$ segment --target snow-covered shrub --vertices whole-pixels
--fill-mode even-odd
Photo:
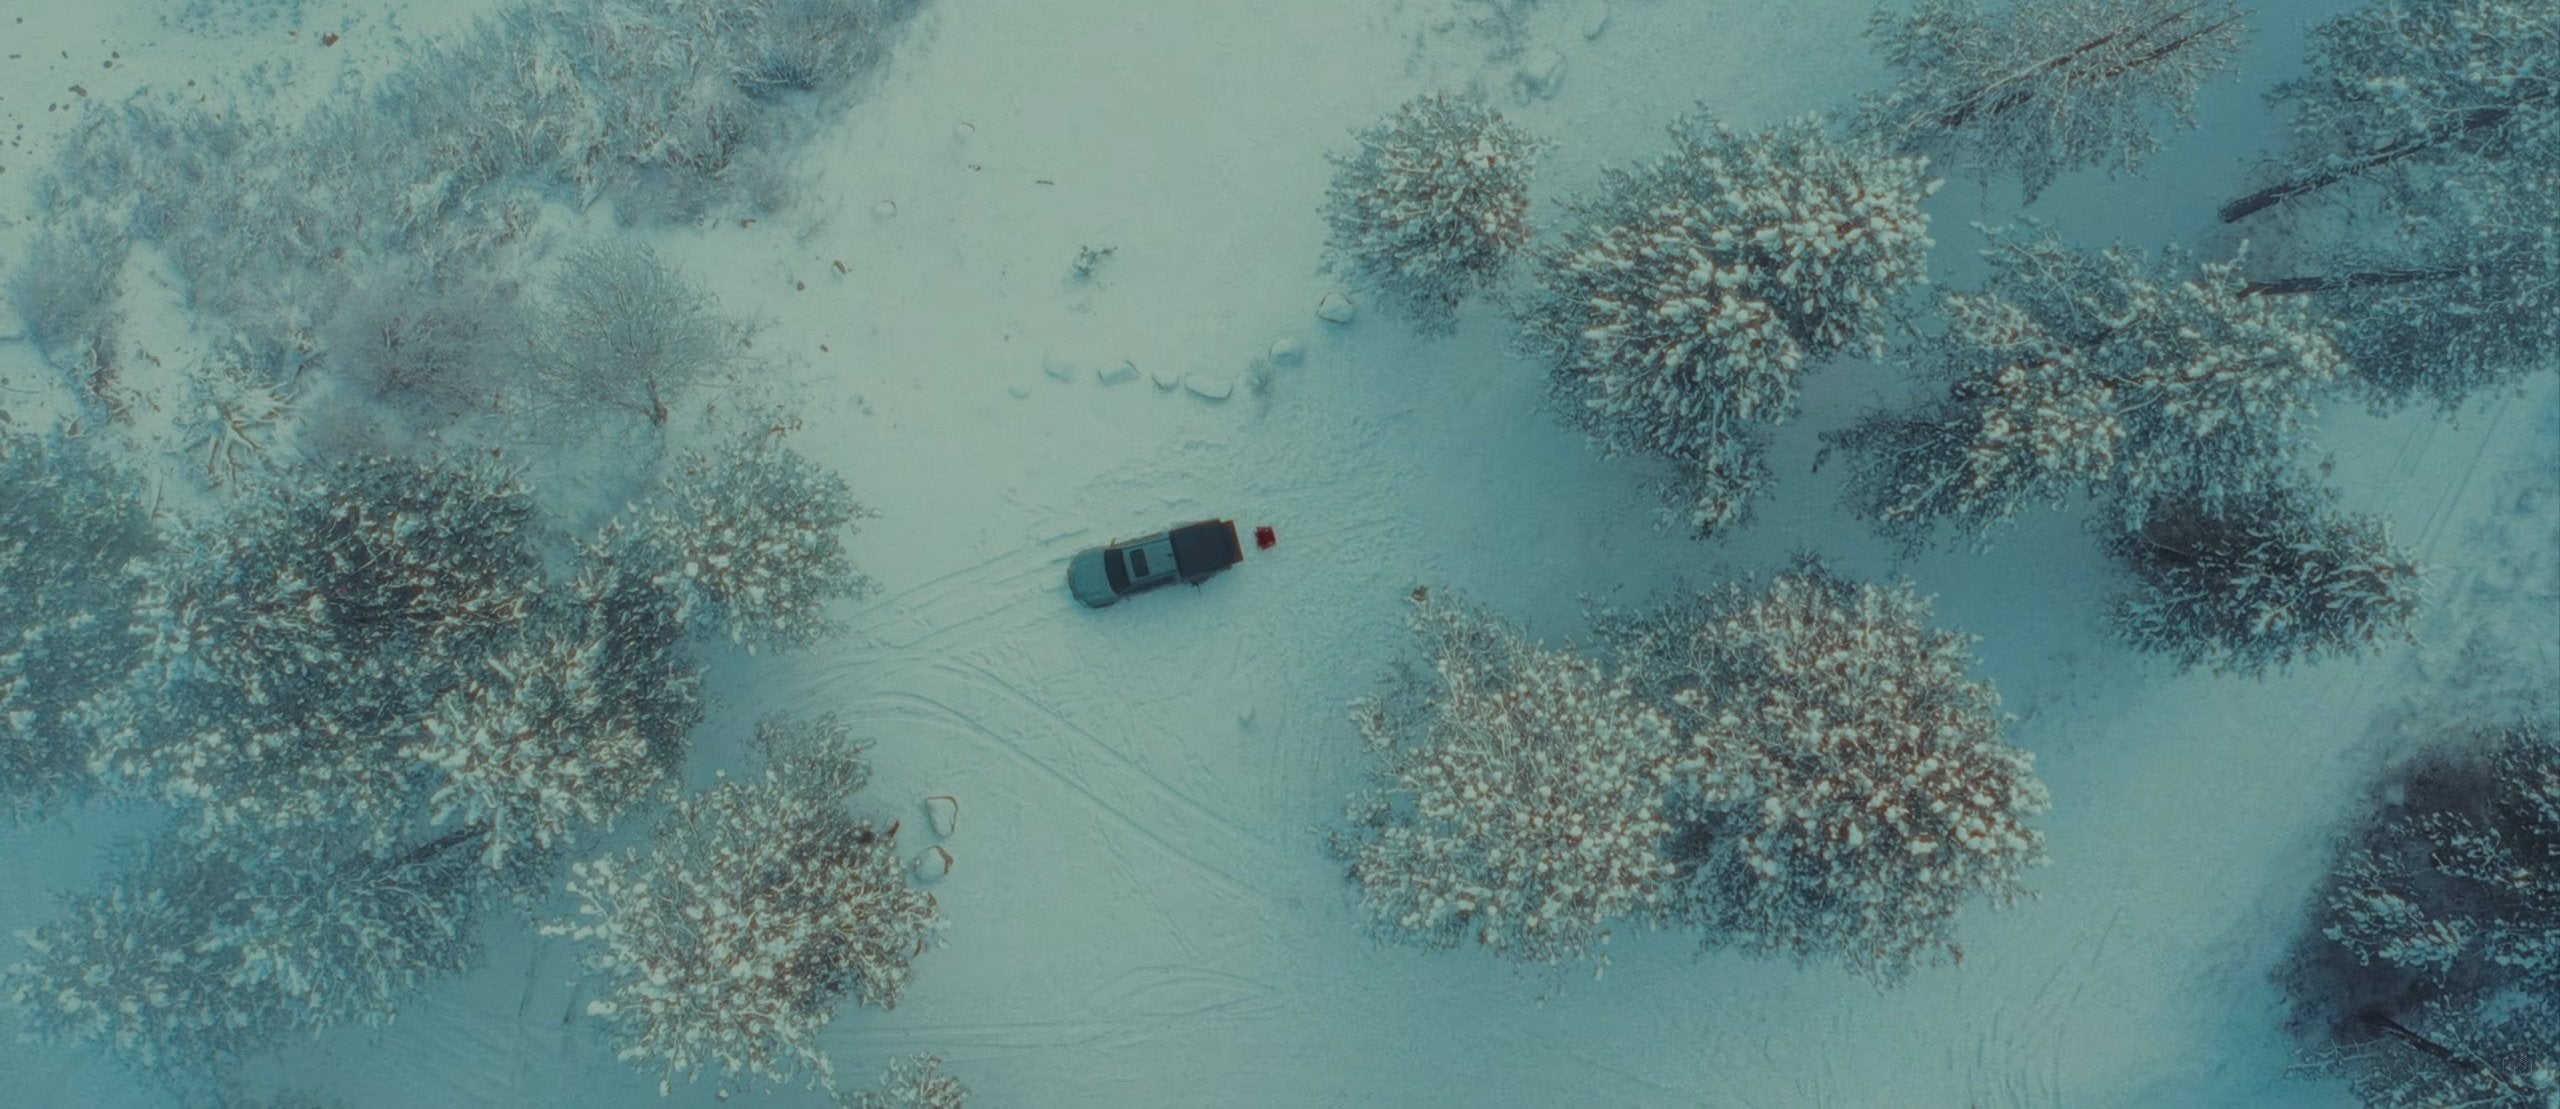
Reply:
[[[1672,152],[1635,171],[1611,170],[1599,194],[1569,205],[1576,219],[1538,253],[1539,289],[1522,317],[1524,351],[1549,361],[1565,415],[1609,452],[1664,458],[1675,468],[1676,512],[1701,537],[1728,528],[1746,515],[1763,477],[1759,429],[1792,414],[1798,377],[1808,364],[1845,350],[1880,351],[1893,300],[1922,280],[1930,241],[1920,202],[1935,189],[1919,158],[1892,155],[1869,139],[1835,139],[1811,116],[1754,133],[1735,132],[1701,113],[1675,122]]]
[[[2367,1104],[2395,1108],[2460,1104],[2542,1109],[2560,1099],[2560,902],[2560,747],[2546,723],[2519,722],[2475,735],[2458,733],[2435,741],[2398,774],[2383,806],[2355,832],[2326,883],[2283,979],[2315,1064],[2348,1077]]]
[[[1497,284],[1512,256],[1529,241],[1528,182],[1542,145],[1480,99],[1435,93],[1414,98],[1356,136],[1359,147],[1352,155],[1328,155],[1336,170],[1322,210],[1330,230],[1328,249],[1356,278],[1382,290],[1424,336],[1454,333],[1457,307],[1466,296]]]
[[[442,279],[423,267],[391,265],[364,276],[323,330],[320,341],[338,378],[374,402],[403,406],[438,423],[464,405],[486,401],[493,387],[490,362],[502,352],[498,341],[507,313],[504,303],[511,290],[482,274],[468,273]]]
[[[2132,574],[2137,588],[2116,600],[2112,617],[2117,631],[2139,648],[2174,656],[2182,668],[2204,663],[2221,672],[2255,675],[2294,662],[2359,653],[2389,638],[2403,638],[2419,603],[2421,568],[2391,543],[2383,520],[2343,514],[2327,489],[2277,487],[2214,509],[2182,496],[2148,508],[2141,525],[2110,537],[2109,553]]]
[[[102,461],[78,443],[50,443],[26,433],[0,432],[0,810],[22,817],[87,791],[88,742],[73,713],[80,701],[124,676],[137,664],[143,646],[128,617],[141,583],[130,565],[156,550],[158,539],[134,477]]]
[[[545,923],[544,933],[570,936],[585,944],[584,963],[607,979],[604,993],[587,1008],[609,1026],[623,1059],[662,1074],[661,1090],[715,1066],[722,1076],[832,1085],[832,1064],[816,1040],[848,993],[861,1004],[895,1005],[915,958],[942,926],[932,896],[911,888],[890,837],[842,808],[867,777],[859,745],[834,717],[798,722],[768,722],[758,733],[767,764],[761,777],[730,781],[675,803],[647,847],[578,863],[567,889],[581,902],[577,919]]]
[[[1670,705],[1685,741],[1665,768],[1672,785],[1663,810],[1675,826],[1666,849],[1677,870],[1665,893],[1664,918],[1706,929],[1706,943],[1840,960],[1870,979],[1892,984],[1920,965],[1962,954],[1952,935],[1958,910],[1978,894],[2004,906],[2030,895],[2022,883],[2027,869],[2045,863],[2041,834],[2026,823],[2048,807],[2048,793],[2032,771],[2033,755],[2004,743],[1998,693],[1970,677],[1969,639],[1928,627],[1929,604],[1909,587],[1853,583],[1807,560],[1758,589],[1736,584],[1677,596],[1647,614],[1604,616],[1600,635],[1629,666],[1644,701]]]
[[[1995,268],[1985,290],[1946,295],[1943,328],[1919,345],[1926,374],[1944,384],[1943,395],[1911,409],[1871,413],[1825,440],[1851,457],[1850,507],[1885,533],[1917,547],[1942,520],[1977,539],[2027,505],[2060,502],[2077,492],[2108,497],[2135,528],[2147,502],[2165,496],[2190,498],[2212,509],[2292,480],[2297,462],[2311,449],[2306,426],[2319,390],[2339,374],[2344,358],[2317,318],[2298,302],[2252,295],[2237,260],[2194,264],[2175,254],[2153,261],[2120,246],[2094,253],[2068,248],[2049,234],[2026,237],[1995,234],[1986,256]]]
[[[639,508],[628,543],[633,562],[678,600],[678,618],[748,649],[806,647],[838,629],[824,612],[830,602],[866,595],[874,585],[852,568],[842,541],[855,522],[872,514],[855,500],[845,480],[782,444],[787,425],[735,435],[709,452],[688,450],[657,494]]]
[[[2298,265],[2311,271],[2253,281],[2256,296],[2303,298],[2335,321],[2331,327],[2347,357],[2347,382],[2379,413],[2422,402],[2448,410],[2551,368],[2560,357],[2560,148],[2538,164],[2505,166],[2494,173],[2447,177],[2395,203],[2390,213],[2300,247]]]
[[[2377,0],[2365,7],[2322,24],[2314,33],[2310,76],[2278,85],[2272,99],[2291,110],[2292,149],[2275,165],[2272,185],[2221,208],[2226,223],[2348,182],[2370,182],[2403,199],[2419,196],[2447,179],[2488,177],[2548,167],[2560,159],[2560,79],[2551,60],[2560,56],[2560,6],[2537,0]]]
[[[1980,170],[2018,174],[2029,203],[2063,172],[2097,166],[2132,173],[2158,146],[2150,116],[2163,110],[2190,127],[2196,93],[2207,79],[2231,71],[2248,38],[2240,9],[2221,0],[2015,0],[1994,10],[1980,0],[1924,0],[1908,15],[1879,11],[1871,29],[1886,60],[1900,72],[1893,90],[1866,105],[1867,122],[1889,141]]]
[[[178,1080],[225,1070],[241,1056],[355,1020],[378,1026],[394,1018],[400,999],[429,980],[464,970],[475,949],[470,934],[481,871],[471,863],[470,836],[459,833],[389,853],[335,850],[303,841],[291,845],[245,842],[216,847],[161,840],[92,893],[69,898],[67,918],[22,934],[33,955],[7,969],[7,995],[23,1012],[31,1030],[54,1039],[97,1043],[135,1069]]]
[[[118,228],[96,218],[53,224],[35,233],[10,273],[6,288],[8,301],[40,355],[59,368],[71,369],[91,357],[98,347],[111,342],[121,323],[122,272],[128,248],[127,238]]]
[[[863,1091],[841,1101],[847,1109],[965,1109],[968,1088],[956,1079],[941,1073],[941,1059],[928,1053],[893,1058],[881,1073],[879,1089]]]
[[[572,251],[520,321],[514,355],[526,389],[542,411],[575,419],[610,411],[664,426],[685,394],[719,380],[741,364],[751,328],[722,314],[713,294],[684,278],[643,242],[618,237]]]
[[[186,372],[185,406],[172,423],[185,440],[184,453],[211,487],[239,489],[246,479],[267,473],[285,458],[279,441],[290,434],[297,399],[270,362],[262,365],[256,353],[243,341],[222,344]]]
[[[370,459],[338,466],[302,490],[277,486],[191,539],[180,554],[153,566],[135,619],[150,640],[145,665],[130,689],[90,706],[101,747],[94,765],[104,777],[141,784],[185,809],[203,830],[259,832],[325,823],[370,831],[376,849],[386,849],[415,786],[411,764],[394,756],[398,746],[456,673],[490,655],[515,634],[542,592],[542,568],[528,536],[535,510],[521,485],[490,469]]]
[[[1410,623],[1430,659],[1430,677],[1407,671],[1391,693],[1356,703],[1353,718],[1368,747],[1383,759],[1375,790],[1355,799],[1348,814],[1355,830],[1335,838],[1373,926],[1383,936],[1439,948],[1480,945],[1505,958],[1551,965],[1590,957],[1603,967],[1612,926],[1652,908],[1672,870],[1660,843],[1671,828],[1662,810],[1661,765],[1676,745],[1669,721],[1602,665],[1567,648],[1535,646],[1499,617],[1419,589]]]

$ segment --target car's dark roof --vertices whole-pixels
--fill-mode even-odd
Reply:
[[[1209,520],[1181,526],[1170,532],[1178,564],[1186,574],[1203,573],[1225,568],[1241,561],[1242,551],[1233,523],[1222,520]]]

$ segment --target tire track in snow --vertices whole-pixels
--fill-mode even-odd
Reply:
[[[917,1027],[912,1033],[913,1040],[947,1056],[964,1049],[1090,1049],[1139,1046],[1173,1033],[1195,1038],[1202,1028],[1245,1024],[1287,1011],[1277,991],[1267,982],[1193,965],[1174,964],[1133,966],[1105,981],[1080,1000],[1060,1006],[1070,1017],[1005,1021],[973,1021]]]
[[[1243,877],[1204,858],[1200,852],[1183,847],[1172,833],[1152,826],[1152,822],[1131,814],[1129,808],[1085,781],[1081,773],[1039,753],[935,695],[910,688],[878,690],[865,696],[866,703],[905,703],[923,711],[925,719],[957,724],[988,741],[993,747],[1042,772],[1100,814],[1163,850],[1170,858],[1187,865],[1230,894],[1261,904],[1274,904],[1278,900]],[[877,714],[866,705],[861,714],[868,718]],[[1114,759],[1126,767],[1128,760]],[[1258,854],[1262,845],[1254,844]]]

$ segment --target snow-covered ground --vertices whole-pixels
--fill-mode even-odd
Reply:
[[[2326,835],[2395,743],[2404,707],[2464,678],[2455,653],[2482,626],[2524,651],[2531,679],[2559,672],[2560,391],[2546,374],[2517,399],[2448,420],[2333,411],[2324,429],[2342,491],[2434,567],[2423,645],[2258,681],[2171,672],[2110,640],[2099,622],[2113,578],[2093,538],[2065,513],[2029,518],[1987,554],[1932,554],[1905,563],[1837,508],[1837,469],[1810,473],[1817,435],[1894,390],[1894,368],[1841,361],[1810,376],[1807,414],[1778,436],[1778,495],[1734,542],[1710,546],[1660,532],[1634,464],[1603,460],[1541,409],[1543,370],[1509,355],[1499,312],[1471,304],[1456,338],[1424,343],[1378,311],[1340,327],[1315,319],[1326,150],[1415,92],[1480,85],[1556,147],[1540,169],[1541,214],[1613,163],[1651,156],[1670,117],[1698,103],[1745,124],[1836,106],[1883,77],[1861,39],[1866,1],[1549,3],[1529,15],[1517,58],[1445,0],[1284,4],[932,0],[871,94],[803,150],[809,183],[788,212],[753,226],[643,232],[732,307],[766,318],[780,397],[806,420],[794,446],[843,472],[874,509],[853,554],[884,590],[846,613],[851,634],[798,655],[717,658],[695,774],[741,765],[748,722],[768,712],[842,711],[877,742],[870,809],[921,826],[925,794],[959,798],[953,873],[934,890],[952,924],[895,1011],[845,1009],[829,1035],[839,1074],[865,1076],[892,1054],[935,1051],[985,1106],[2331,1106],[2350,1102],[2339,1087],[2292,1077],[2269,972],[2326,857]],[[1686,935],[1622,934],[1606,978],[1526,976],[1473,951],[1438,955],[1372,944],[1325,839],[1365,763],[1344,711],[1404,649],[1403,599],[1417,583],[1460,590],[1554,639],[1578,634],[1584,596],[1634,601],[1671,582],[1766,571],[1801,549],[1862,575],[1908,574],[1938,599],[1938,623],[1970,632],[2054,798],[2040,902],[1963,921],[1966,962],[1883,993],[1835,968],[1696,954]],[[583,1009],[572,950],[500,924],[483,971],[422,996],[391,1028],[335,1033],[254,1073],[363,1106],[647,1104],[656,1081],[616,1063]],[[333,28],[450,28],[463,6],[251,5],[198,28],[164,26],[143,0],[0,8],[8,247],[43,218],[22,197],[74,82],[93,98],[276,62],[266,84],[297,105],[399,52],[352,30],[323,62],[309,40]],[[2267,3],[2244,78],[2211,88],[2203,130],[2175,135],[2143,178],[2066,178],[2034,211],[2075,242],[2225,244],[2210,215],[2275,131],[2256,97],[2296,63],[2306,28],[2341,2]],[[1276,527],[1280,544],[1204,587],[1088,612],[1063,592],[1063,561],[1077,548],[1205,515]],[[83,886],[121,816],[95,812],[12,833],[0,871],[0,925],[42,920],[52,890]],[[154,1096],[87,1055],[19,1045],[0,1057],[0,1102],[154,1104]],[[1933,202],[1943,282],[1970,279],[1971,221],[2015,219],[2015,194],[1954,185]],[[25,342],[0,343],[8,407],[50,379]],[[1552,97],[1519,96],[1512,75],[1546,49],[1565,59]],[[1279,339],[1306,349],[1254,396],[1247,366]],[[1069,271],[1085,246],[1112,250],[1087,281]],[[1216,402],[1157,378],[1235,387]],[[761,1101],[814,1106],[819,1095],[779,1090]],[[711,1081],[671,1100],[709,1103]]]

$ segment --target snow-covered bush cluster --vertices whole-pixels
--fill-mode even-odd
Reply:
[[[2044,861],[2041,834],[2026,824],[2048,804],[2029,755],[2002,742],[1998,695],[1969,677],[1965,638],[1925,627],[1929,607],[1910,590],[1849,582],[1806,562],[1759,588],[1736,585],[1675,596],[1648,613],[1600,615],[1601,656],[1532,644],[1495,617],[1418,592],[1415,626],[1432,661],[1430,675],[1408,673],[1389,695],[1360,702],[1353,719],[1385,761],[1379,789],[1352,802],[1353,833],[1336,837],[1372,921],[1384,935],[1440,947],[1477,943],[1507,957],[1550,964],[1592,956],[1620,920],[1699,929],[1708,944],[1837,960],[1884,984],[1954,954],[1953,919],[1978,894],[2004,905],[2026,895],[2023,874]]]
[[[633,576],[591,563],[566,584],[549,579],[530,496],[514,478],[484,466],[371,458],[340,465],[300,488],[277,485],[144,562],[129,617],[139,648],[70,714],[90,742],[88,770],[106,782],[155,795],[175,809],[171,833],[36,937],[39,958],[12,981],[39,1032],[102,1042],[123,1059],[170,1078],[225,1067],[241,1053],[350,1019],[389,1020],[401,995],[461,966],[486,894],[531,895],[569,844],[644,801],[680,759],[701,707],[674,600]]]
[[[2292,146],[2272,167],[2273,184],[2223,207],[2226,222],[2273,208],[2295,209],[2296,271],[2259,283],[2270,294],[2306,294],[2339,322],[2353,384],[2379,410],[2422,402],[2449,409],[2550,366],[2560,347],[2560,72],[2560,6],[2528,0],[2380,0],[2317,28],[2309,76],[2280,85],[2273,98],[2291,113]]]
[[[859,1092],[841,1100],[846,1109],[965,1109],[968,1088],[956,1079],[941,1072],[941,1060],[930,1053],[893,1058],[881,1074],[878,1089]]]
[[[26,1014],[30,1030],[50,1039],[92,1041],[135,1070],[187,1084],[252,1053],[352,1021],[378,1025],[392,1020],[403,997],[431,979],[463,970],[476,950],[471,931],[487,872],[472,860],[477,832],[457,832],[390,853],[341,849],[316,840],[215,849],[163,838],[98,891],[67,899],[67,917],[23,934],[33,957],[8,967],[6,993]]]
[[[1570,205],[1575,220],[1538,253],[1538,290],[1522,316],[1522,350],[1548,361],[1566,417],[1610,453],[1660,458],[1674,468],[1666,490],[1676,514],[1695,535],[1710,536],[1743,520],[1765,480],[1763,428],[1794,412],[1798,377],[1811,364],[1847,349],[1878,353],[1898,294],[1924,280],[1929,238],[1920,202],[1936,189],[1920,158],[1891,154],[1869,139],[1836,139],[1812,116],[1751,133],[1737,132],[1700,113],[1674,122],[1672,152],[1637,170],[1611,170],[1598,194]]]
[[[2132,574],[2136,588],[2116,601],[2112,619],[2118,631],[2138,647],[2174,656],[2183,668],[2208,663],[2215,670],[2253,675],[2300,660],[2352,655],[2392,638],[2403,638],[2420,601],[2421,568],[2392,543],[2380,518],[2342,513],[2328,489],[2277,487],[2213,509],[2190,497],[2175,497],[2147,509],[2141,525],[2110,537],[2109,553]]]
[[[2003,907],[2027,896],[2024,874],[2045,861],[2041,834],[2026,823],[2049,807],[2030,754],[2003,742],[1999,695],[1970,676],[1969,637],[1927,627],[1931,606],[1910,587],[1852,582],[1806,560],[1757,589],[1736,584],[1673,598],[1651,613],[1603,621],[1602,638],[1636,669],[1641,694],[1671,703],[1687,743],[1672,763],[1668,810],[1680,827],[1669,853],[1679,869],[1666,898],[1665,917],[1704,930],[1710,947],[1729,944],[1804,959],[1835,958],[1872,980],[1892,984],[1917,967],[1963,956],[1952,929],[1961,906],[1980,895]]]
[[[1465,297],[1498,284],[1510,260],[1530,239],[1528,182],[1542,145],[1480,99],[1431,93],[1406,102],[1375,125],[1358,133],[1355,153],[1328,156],[1337,168],[1322,210],[1330,228],[1329,251],[1357,279],[1382,290],[1424,336],[1454,333],[1457,307]]]
[[[2547,723],[2528,721],[2439,738],[2402,769],[2379,810],[2353,834],[2327,881],[2283,979],[2314,1063],[2349,1079],[2365,1104],[2396,1109],[2456,1104],[2541,1109],[2560,1101],[2560,746]]]
[[[838,629],[824,612],[830,602],[867,595],[874,583],[853,569],[842,543],[855,521],[872,514],[855,500],[846,481],[783,444],[784,425],[734,435],[711,451],[688,451],[657,495],[640,507],[627,545],[632,563],[676,599],[678,618],[748,649],[805,647]]]
[[[684,395],[715,382],[742,363],[750,328],[722,314],[713,295],[686,280],[644,243],[622,237],[571,251],[543,292],[529,303],[518,326],[513,361],[538,411],[574,420],[614,412],[663,427]]]
[[[133,476],[95,456],[84,442],[54,442],[13,430],[0,433],[0,811],[22,818],[88,792],[88,737],[75,718],[78,704],[132,668],[143,647],[127,616],[141,587],[133,562],[154,553],[159,541]]]
[[[2154,261],[2121,247],[2095,252],[2075,250],[2049,235],[1995,235],[1985,255],[1994,269],[1985,289],[1946,296],[1943,329],[1919,344],[1924,370],[1944,391],[1914,408],[1873,412],[1826,440],[1849,455],[1854,473],[1847,492],[1852,510],[1907,546],[1919,546],[1942,521],[1977,540],[2022,508],[2085,494],[2102,497],[2129,527],[2139,527],[2147,504],[2161,497],[2186,498],[2213,509],[2291,482],[2310,448],[2307,427],[2318,393],[2339,374],[2344,358],[2319,321],[2298,302],[2251,295],[2238,260],[2192,264],[2174,255]]]
[[[1995,9],[1978,0],[1924,0],[1908,14],[1878,12],[1871,29],[1885,59],[1900,72],[1893,90],[1865,105],[1866,124],[1897,145],[1926,151],[1953,164],[2020,176],[2029,203],[2062,173],[2096,166],[2132,173],[2158,145],[2151,116],[2164,111],[2190,127],[2196,94],[2208,79],[2232,71],[2248,36],[2240,9],[2222,0],[2016,0]]]
[[[122,269],[135,246],[154,247],[171,263],[207,334],[242,334],[277,381],[314,367],[373,392],[376,399],[450,412],[456,390],[477,399],[480,384],[459,360],[514,344],[483,344],[515,320],[479,318],[507,300],[478,287],[529,239],[542,202],[611,203],[626,222],[699,220],[715,210],[770,211],[788,198],[781,154],[882,59],[898,25],[921,6],[919,0],[575,0],[507,5],[454,37],[428,44],[364,94],[337,99],[301,119],[267,119],[175,90],[93,110],[35,184],[36,207],[53,214],[9,292],[50,362],[84,379],[113,374]],[[597,400],[622,404],[649,379],[639,375]],[[401,287],[423,294],[394,308]]]
[[[544,932],[571,936],[585,944],[585,964],[605,977],[607,990],[587,1008],[611,1028],[623,1059],[662,1075],[661,1089],[715,1067],[724,1080],[741,1077],[832,1086],[832,1064],[816,1041],[847,994],[862,1004],[895,1005],[911,966],[942,925],[932,897],[911,887],[891,836],[845,810],[844,801],[868,780],[861,746],[834,717],[763,724],[756,739],[767,760],[761,777],[726,782],[674,804],[647,847],[578,863],[568,889],[580,902],[578,918],[544,924]]]
[[[1509,959],[1548,964],[1604,956],[1612,924],[1652,908],[1673,871],[1660,843],[1672,829],[1662,810],[1663,768],[1677,741],[1668,719],[1599,663],[1566,649],[1533,645],[1514,627],[1482,609],[1454,602],[1419,589],[1410,623],[1430,660],[1430,677],[1408,672],[1399,688],[1356,704],[1353,718],[1367,746],[1385,760],[1376,790],[1353,803],[1354,833],[1336,838],[1369,917],[1383,934],[1440,948],[1477,944]]]

